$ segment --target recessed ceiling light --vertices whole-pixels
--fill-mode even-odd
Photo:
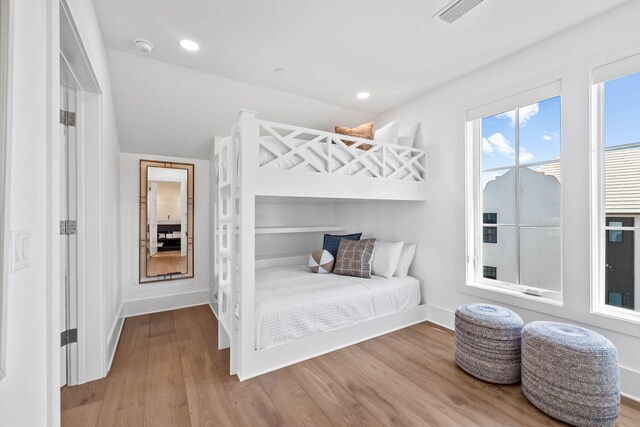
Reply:
[[[281,75],[285,73],[285,69],[281,68],[277,68],[273,71],[278,75]]]
[[[370,97],[370,93],[366,92],[361,92],[357,94],[357,97],[360,99],[366,99]]]
[[[179,41],[180,46],[186,50],[191,51],[198,51],[200,47],[199,46],[195,41],[186,39],[183,39]]]

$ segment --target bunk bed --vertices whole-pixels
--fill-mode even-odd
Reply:
[[[357,279],[334,275],[312,275],[305,267],[307,255],[256,256],[256,238],[263,235],[315,233],[345,231],[345,226],[326,226],[256,227],[256,201],[262,197],[425,201],[425,153],[423,149],[389,144],[323,131],[259,120],[254,112],[242,110],[230,136],[215,141],[212,153],[213,177],[215,277],[211,305],[218,319],[220,348],[230,347],[230,373],[243,380],[425,320],[426,307],[420,281],[410,277],[388,279]],[[324,315],[307,316],[310,311]]]

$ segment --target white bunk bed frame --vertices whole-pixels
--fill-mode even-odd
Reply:
[[[255,205],[257,196],[302,197],[383,200],[425,200],[425,152],[421,149],[377,143],[373,141],[256,119],[256,112],[241,110],[238,123],[233,127],[231,136],[218,141],[214,145],[213,156],[216,166],[217,193],[214,198],[214,241],[218,289],[211,300],[211,306],[219,321],[219,348],[230,348],[230,373],[244,380],[271,371],[426,320],[426,305],[424,301],[417,307],[261,350],[255,350],[255,264],[263,266],[266,260],[256,260],[255,247],[255,234],[278,233],[297,233],[344,230],[344,226],[255,228]],[[270,135],[291,149],[284,156],[299,156],[303,162],[287,169],[276,169],[259,166],[259,151],[263,145],[261,135]],[[325,143],[326,151],[320,154],[326,161],[327,168],[313,172],[299,170],[306,163],[304,147]],[[347,150],[353,158],[348,164],[362,167],[350,175],[338,174],[346,165],[336,167],[331,156],[332,150]],[[289,255],[274,261],[274,265],[288,261],[306,261]],[[292,138],[304,138],[307,143],[297,147],[290,143]],[[372,145],[369,150],[354,150],[362,144]]]

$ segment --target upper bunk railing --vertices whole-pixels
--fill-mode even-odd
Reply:
[[[425,166],[426,154],[423,149],[389,144],[350,136],[260,120],[255,120],[258,127],[258,167],[283,170],[294,173],[307,173],[336,176],[344,176],[367,177],[386,180],[395,180],[421,182],[425,180]],[[243,141],[243,145],[249,142]]]

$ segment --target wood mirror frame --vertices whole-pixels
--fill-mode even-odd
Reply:
[[[173,162],[146,160],[140,160],[139,199],[139,231],[138,235],[139,245],[139,284],[194,278],[194,183],[195,169],[193,164]],[[148,171],[150,167],[185,170],[187,174],[187,183],[186,187],[187,195],[186,199],[187,217],[186,235],[187,249],[187,273],[171,273],[153,276],[148,276],[147,254],[149,249],[148,222]]]

